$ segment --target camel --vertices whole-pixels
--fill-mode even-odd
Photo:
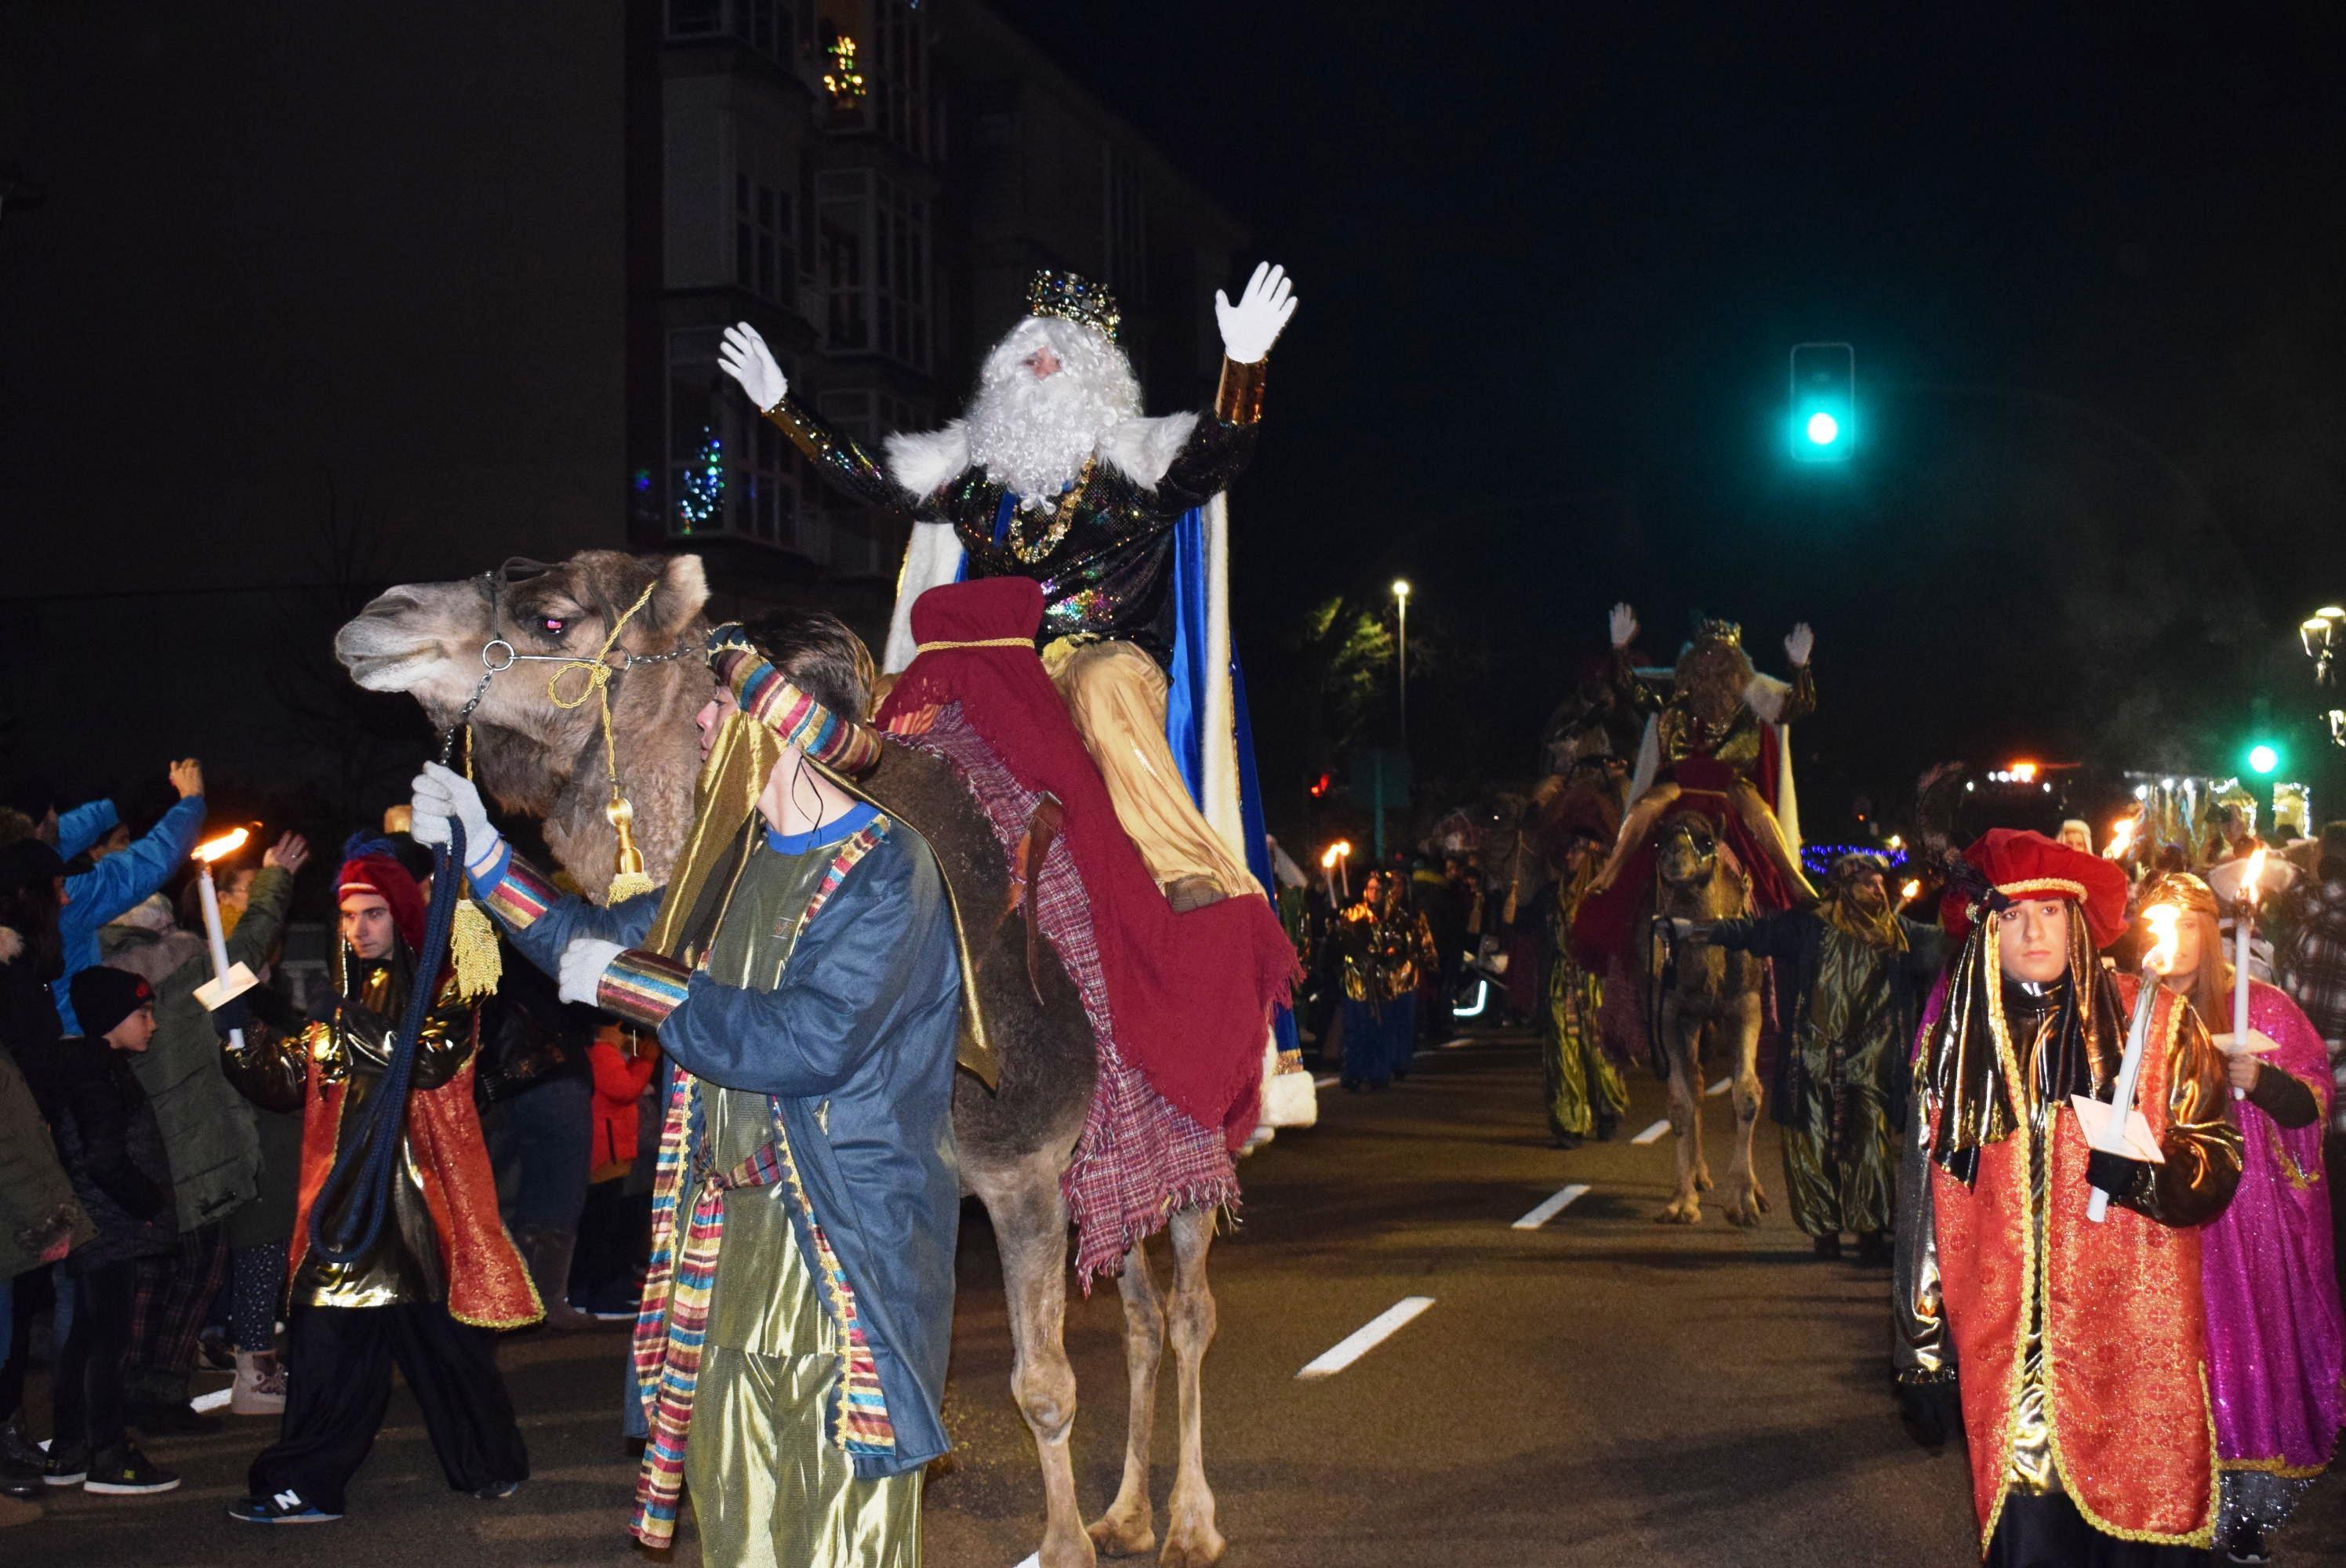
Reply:
[[[413,695],[435,727],[448,727],[479,689],[471,720],[478,779],[503,809],[543,818],[547,846],[580,886],[600,891],[611,878],[617,839],[603,809],[609,796],[597,703],[558,706],[546,687],[565,658],[593,659],[617,617],[651,588],[606,662],[621,783],[634,808],[637,842],[655,885],[666,882],[692,820],[699,760],[693,716],[715,689],[701,657],[709,589],[700,558],[586,550],[554,565],[521,561],[470,580],[391,587],[336,634],[336,656],[361,687]],[[1175,1266],[1169,1294],[1159,1283],[1142,1241],[1129,1248],[1120,1276],[1130,1399],[1123,1481],[1107,1512],[1086,1530],[1077,1505],[1070,1450],[1076,1383],[1063,1341],[1070,1213],[1061,1186],[1094,1094],[1098,1058],[1080,994],[1047,942],[1031,962],[1022,923],[999,917],[970,923],[971,967],[984,1006],[1000,1076],[992,1092],[967,1072],[957,1077],[953,1113],[964,1186],[984,1204],[998,1239],[1014,1343],[1012,1393],[1036,1443],[1046,1503],[1041,1568],[1087,1568],[1100,1549],[1116,1555],[1145,1553],[1157,1543],[1148,1485],[1158,1373],[1168,1337],[1175,1352],[1179,1418],[1178,1464],[1160,1562],[1168,1568],[1208,1568],[1224,1550],[1202,1461],[1201,1365],[1216,1325],[1206,1267],[1215,1217],[1208,1210],[1178,1210],[1167,1220]],[[1014,910],[1012,870],[992,823],[944,763],[905,746],[889,745],[880,767],[895,809],[976,892],[965,903],[992,913]],[[480,686],[491,640],[503,639],[521,658]],[[585,677],[574,669],[562,694],[576,697]]]
[[[1665,818],[1657,831],[1656,884],[1644,972],[1662,979],[1655,1036],[1669,1072],[1669,1119],[1676,1138],[1677,1176],[1673,1196],[1657,1217],[1660,1223],[1693,1225],[1700,1220],[1700,1193],[1713,1186],[1701,1145],[1704,1048],[1716,1060],[1731,1045],[1734,1063],[1731,1095],[1737,1122],[1727,1219],[1739,1227],[1754,1227],[1769,1206],[1754,1167],[1751,1151],[1761,1103],[1757,1058],[1766,966],[1752,955],[1706,944],[1678,943],[1668,964],[1661,964],[1662,921],[1711,921],[1745,917],[1750,911],[1750,878],[1725,851],[1714,823],[1700,812],[1682,810]]]

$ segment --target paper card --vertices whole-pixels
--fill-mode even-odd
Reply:
[[[2114,1145],[2105,1141],[2110,1128],[2112,1105],[2082,1095],[2072,1095],[2071,1102],[2089,1146],[2151,1164],[2164,1164],[2164,1154],[2140,1110],[2129,1109],[2123,1143]]]
[[[231,967],[226,975],[206,983],[195,989],[194,996],[208,1010],[213,1010],[260,984],[258,978],[244,962],[239,962]]]
[[[2211,1042],[2229,1055],[2263,1055],[2274,1053],[2280,1048],[2279,1043],[2261,1032],[2252,1029],[2243,1037],[2228,1032],[2211,1036]]]

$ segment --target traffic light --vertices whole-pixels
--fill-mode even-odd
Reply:
[[[2257,740],[2249,747],[2245,755],[2246,763],[2250,772],[2259,778],[2268,778],[2276,773],[2281,765],[2282,754],[2278,746],[2270,740]]]
[[[1857,441],[1857,412],[1853,346],[1845,342],[1812,342],[1795,345],[1790,351],[1788,440],[1794,461],[1822,463],[1848,462]]]

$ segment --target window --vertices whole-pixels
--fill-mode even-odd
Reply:
[[[932,318],[928,202],[870,170],[828,171],[818,176],[828,346],[839,351],[877,351],[921,372],[930,369]]]
[[[781,431],[759,415],[716,360],[722,329],[708,328],[673,331],[668,341],[667,533],[676,538],[723,535],[750,538],[783,547],[797,548],[799,500],[795,456]],[[785,376],[793,376],[794,367],[784,364]]]
[[[746,172],[736,172],[734,178],[734,271],[737,283],[763,299],[787,305],[795,305],[795,262],[790,253],[790,193]]]
[[[784,0],[666,0],[666,36],[674,42],[728,38],[781,64],[788,60],[790,11]]]
[[[872,10],[872,49],[870,72],[874,128],[919,159],[930,157],[929,83],[927,41],[920,10],[907,0],[873,0]]]

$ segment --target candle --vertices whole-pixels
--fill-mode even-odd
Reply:
[[[2161,974],[2171,962],[2175,950],[2175,927],[2178,912],[2173,906],[2156,905],[2144,912],[2157,938],[2143,963],[2141,983],[2129,1023],[2125,1051],[2110,1100],[2097,1126],[2088,1126],[2088,1145],[2098,1151],[2128,1154],[2127,1135]],[[2096,1224],[2105,1220],[2110,1195],[2096,1187],[2089,1197],[2088,1218]],[[2096,1103],[2078,1095],[2083,1104]]]
[[[2260,846],[2249,857],[2239,893],[2239,901],[2235,918],[2235,946],[2232,1034],[2235,1049],[2244,1048],[2249,1044],[2249,957],[2255,911],[2259,898],[2262,868],[2266,850]],[[2235,1100],[2245,1100],[2247,1092],[2236,1086],[2232,1092]]]
[[[190,855],[199,864],[199,893],[215,979],[196,990],[195,996],[208,1009],[215,1009],[260,983],[244,963],[230,966],[212,871],[212,863],[240,848],[250,836],[247,829],[240,828],[199,846]],[[230,1034],[230,1044],[240,1051],[244,1044],[240,1029]]]

